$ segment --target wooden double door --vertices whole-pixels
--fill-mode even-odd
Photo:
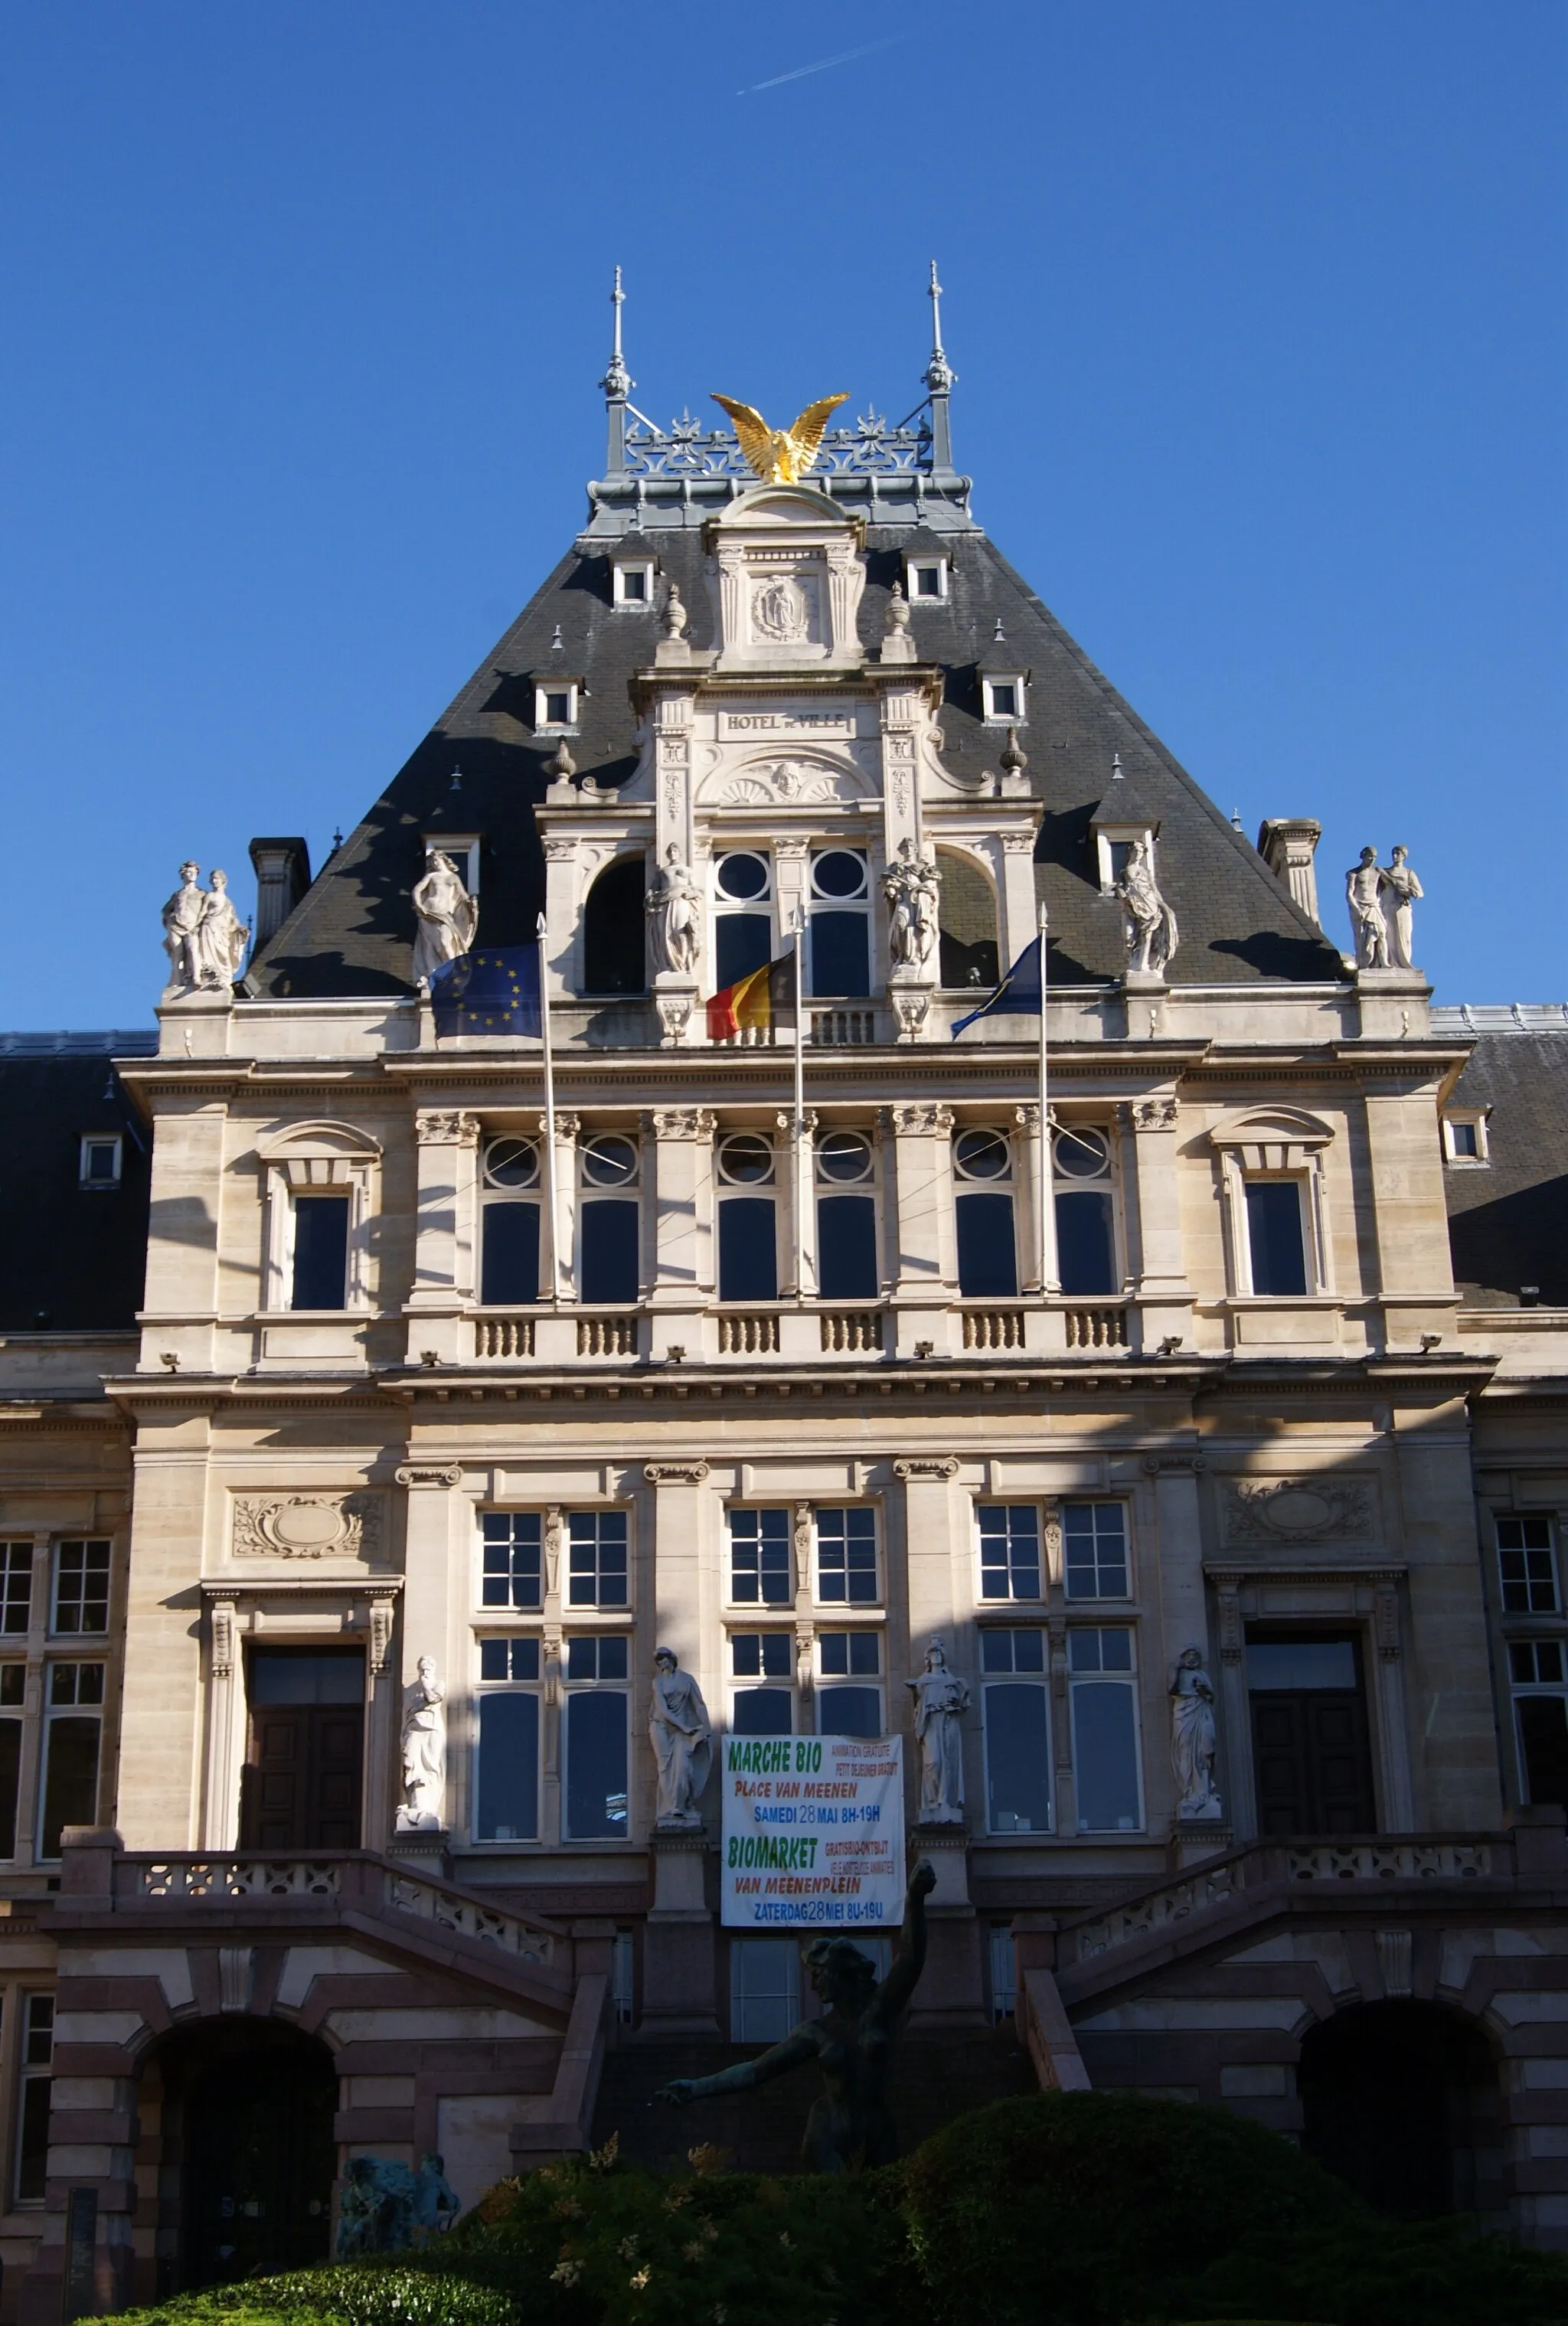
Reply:
[[[253,1650],[248,1666],[249,1745],[242,1785],[241,1847],[249,1850],[280,1852],[357,1848],[361,1845],[364,1738],[364,1658],[359,1651],[305,1651]]]
[[[1357,1642],[1349,1636],[1248,1640],[1248,1657],[1254,1768],[1259,1833],[1265,1837],[1368,1835],[1377,1825],[1367,1712]]]

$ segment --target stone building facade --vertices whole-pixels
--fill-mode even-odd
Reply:
[[[965,1685],[963,1817],[914,1835],[937,1868],[931,1953],[907,2041],[930,2074],[911,2113],[1032,2080],[1135,2086],[1235,2106],[1296,2135],[1393,2205],[1478,2210],[1542,2242],[1568,2243],[1568,1771],[1558,1521],[1568,1505],[1568,1300],[1540,1242],[1564,1151],[1539,1088],[1563,1090],[1568,1025],[1433,1009],[1396,887],[1359,961],[1322,933],[1308,819],[1236,832],[996,552],[954,467],[940,338],[915,422],[830,431],[808,476],[759,480],[732,436],[642,422],[618,354],[607,380],[610,452],[583,534],[363,822],[311,881],[301,842],[258,839],[255,947],[238,982],[174,974],[152,1037],[35,1060],[38,1205],[69,1146],[79,1212],[146,1259],[144,1292],[92,1291],[58,1325],[18,1275],[0,1336],[0,1791],[15,1800],[1,1932],[5,2312],[40,2320],[324,2250],[342,2161],[440,2153],[459,2196],[612,2128],[655,2156],[739,2119],[657,2118],[643,2101],[667,2075],[782,2032],[803,2006],[796,1941],[722,1928],[715,1786],[700,1828],[661,1829],[647,1717],[656,1647],[698,1679],[717,1732],[900,1734],[932,1636]],[[417,885],[444,859],[478,913],[468,959],[516,981],[541,923],[552,1063],[501,995],[461,1020],[413,975]],[[1045,913],[1046,1006],[955,1028],[1035,942]],[[727,1032],[708,998],[773,962],[771,1022]],[[804,972],[799,1050],[784,1003],[793,962]]]

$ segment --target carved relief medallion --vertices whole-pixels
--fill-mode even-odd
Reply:
[[[1375,1531],[1375,1506],[1369,1480],[1314,1477],[1264,1483],[1232,1479],[1222,1480],[1224,1534],[1229,1542],[1292,1542],[1371,1536]]]
[[[235,1556],[303,1558],[375,1558],[381,1545],[382,1498],[375,1493],[347,1495],[300,1494],[266,1496],[236,1495],[233,1501],[232,1548]]]

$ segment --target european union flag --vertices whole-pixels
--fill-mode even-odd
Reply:
[[[1042,1006],[1041,954],[1042,938],[1037,935],[1016,959],[991,996],[981,1005],[951,1026],[951,1034],[955,1038],[970,1025],[987,1015],[1009,1013],[1040,1015]]]
[[[542,1032],[538,947],[533,945],[478,949],[443,964],[431,979],[431,995],[438,1036],[502,1033],[538,1037]]]

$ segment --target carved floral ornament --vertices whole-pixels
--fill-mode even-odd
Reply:
[[[727,806],[774,806],[859,801],[875,796],[875,786],[858,768],[836,758],[795,756],[753,760],[737,770],[706,778],[700,790],[700,800]]]
[[[478,1116],[458,1111],[425,1110],[418,1112],[415,1118],[416,1143],[421,1144],[455,1144],[465,1147],[477,1147],[480,1128]]]
[[[302,1493],[265,1496],[236,1494],[233,1498],[232,1552],[237,1557],[272,1557],[287,1558],[373,1558],[380,1549],[383,1505],[379,1493],[365,1493],[344,1496],[323,1493]]]
[[[1294,1542],[1370,1537],[1375,1531],[1376,1515],[1371,1480],[1315,1477],[1265,1482],[1229,1478],[1220,1480],[1223,1533],[1228,1542]]]
[[[895,1476],[901,1482],[950,1481],[959,1475],[960,1463],[955,1456],[911,1456],[897,1458],[893,1465]]]

